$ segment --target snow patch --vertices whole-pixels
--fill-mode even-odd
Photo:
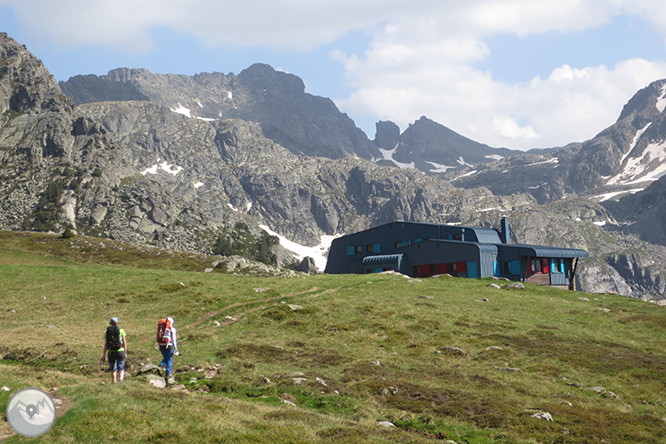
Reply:
[[[596,225],[602,227],[600,226],[605,226],[607,222],[605,221],[594,221],[596,222],[592,222]]]
[[[492,207],[494,208],[487,208],[479,210],[477,211],[480,212],[487,212],[496,210],[496,208]]]
[[[232,91],[228,91],[227,96],[229,100],[233,100],[233,95]]]
[[[474,167],[474,165],[467,163],[462,156],[459,156],[458,160],[457,158],[457,163],[458,163],[463,166]]]
[[[325,268],[327,260],[327,254],[333,240],[343,235],[341,234],[337,234],[333,236],[329,235],[322,236],[319,245],[313,247],[309,247],[298,244],[289,240],[285,237],[278,234],[273,231],[268,227],[264,225],[258,225],[266,232],[271,235],[279,238],[281,246],[295,254],[298,259],[301,260],[307,256],[312,257],[313,258],[318,269],[323,272]]]
[[[662,91],[661,95],[658,99],[656,105],[656,107],[661,114],[666,108],[666,85],[665,83],[662,87]]]
[[[217,120],[212,118],[196,117],[196,118],[196,119],[208,122],[210,122]]]
[[[227,206],[235,212],[242,212],[241,210],[230,203],[227,203]],[[246,206],[245,213],[249,212],[252,207],[253,203],[252,202],[248,202]]]
[[[412,162],[408,164],[397,161],[393,158],[393,156],[400,144],[399,142],[392,150],[387,150],[379,148],[379,149],[382,154],[384,159],[393,162],[397,166],[402,169],[415,169],[415,164],[416,163]]]
[[[156,175],[160,169],[166,172],[175,176],[180,173],[183,169],[183,167],[174,165],[170,165],[166,160],[161,163],[157,163],[148,168],[141,172],[142,175],[151,174]],[[159,162],[160,159],[156,160]]]
[[[623,170],[606,183],[610,185],[623,184],[634,185],[642,182],[655,181],[666,174],[666,141],[649,144],[638,157],[629,157]],[[649,170],[650,165],[658,165],[653,170]]]
[[[607,193],[599,195],[592,196],[592,199],[598,199],[599,202],[601,202],[609,200],[619,195],[627,193],[633,194],[638,192],[643,191],[643,188],[637,188],[635,189],[626,190],[620,191]]]
[[[434,168],[435,169],[430,169],[429,172],[436,173],[444,173],[448,170],[446,169],[450,169],[457,168],[453,166],[449,166],[436,163],[435,162],[425,161],[427,163],[433,166]]]
[[[454,181],[462,178],[470,176],[477,173],[478,171],[479,170],[474,170],[467,173],[461,175],[453,179]]]
[[[501,160],[505,157],[497,154],[492,154],[494,155],[486,155],[485,158],[495,160]]]
[[[524,166],[531,166],[549,164],[559,164],[559,158],[555,157],[544,161],[532,163]]]
[[[652,123],[653,122],[648,122],[643,128],[638,130],[632,141],[628,150],[623,156],[620,162],[621,164],[624,163],[625,159],[631,154],[631,152],[635,147],[638,141],[644,132],[649,128]]]
[[[170,108],[171,111],[180,114],[184,115],[189,118],[191,118],[192,117],[190,109],[184,107],[179,103],[178,102],[178,107],[174,109],[175,108]]]
[[[197,189],[205,185],[203,184],[205,183],[198,181],[200,182],[198,182],[194,184],[193,185],[195,189]]]
[[[204,107],[200,101],[201,100],[197,100],[197,105],[201,108],[203,108]]]

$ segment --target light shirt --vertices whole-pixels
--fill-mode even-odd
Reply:
[[[171,346],[175,349],[177,349],[177,331],[175,327],[173,325],[170,330],[170,334],[171,340],[169,346]]]

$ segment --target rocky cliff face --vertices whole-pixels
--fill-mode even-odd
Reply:
[[[330,99],[315,96],[305,93],[305,87],[301,79],[296,76],[277,71],[267,65],[255,64],[238,74],[204,73],[193,76],[155,74],[143,69],[119,69],[111,71],[105,76],[76,76],[61,84],[63,91],[72,97],[76,104],[116,100],[149,100],[191,117],[206,120],[225,118],[235,118],[258,123],[266,136],[296,154],[334,158],[339,158],[354,154],[367,159],[379,156],[379,151],[349,117],[341,113]]]
[[[290,97],[330,107],[332,102],[305,94],[299,79],[258,65],[239,75],[205,74],[193,77],[156,75],[143,70],[117,70],[102,78],[74,78],[91,88],[88,98],[102,94],[117,101],[83,103],[74,107],[37,60],[5,35],[0,37],[0,53],[9,59],[0,66],[15,66],[0,78],[5,106],[0,133],[0,229],[60,229],[69,225],[81,232],[171,248],[209,252],[218,229],[243,221],[258,233],[262,224],[291,240],[311,246],[319,243],[322,236],[347,233],[395,220],[406,220],[494,226],[502,214],[509,214],[518,241],[585,248],[593,254],[580,276],[583,290],[611,291],[643,298],[661,298],[664,265],[653,257],[666,257],[659,247],[619,233],[608,233],[594,222],[617,222],[615,211],[587,199],[568,199],[541,206],[528,192],[497,197],[486,187],[464,189],[418,171],[384,166],[349,154],[356,149],[348,132],[340,136],[341,157],[304,155],[314,144],[308,143],[331,129],[322,123],[333,114],[322,111],[307,118],[289,108],[293,103],[276,99]],[[277,119],[280,113],[295,118],[290,148],[277,142],[278,136],[268,137],[270,119]],[[406,141],[389,121],[379,125],[375,142],[384,147]],[[264,112],[264,120],[255,124],[241,118],[245,106],[254,113]],[[420,128],[433,126],[425,120],[414,127],[410,140],[419,141]],[[231,114],[237,106],[235,118],[219,118],[218,112]],[[329,144],[334,138],[320,136]],[[568,149],[574,156],[579,148]],[[265,97],[256,95],[265,88]]]

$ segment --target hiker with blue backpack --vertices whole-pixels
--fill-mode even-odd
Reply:
[[[174,319],[171,317],[167,317],[159,320],[157,331],[157,344],[163,357],[159,367],[165,371],[165,382],[167,386],[170,382],[169,380],[171,375],[173,358],[174,354],[179,355],[177,343],[177,331],[174,325]]]
[[[109,368],[112,375],[112,383],[116,383],[118,379],[122,382],[124,379],[124,366],[126,358],[127,348],[126,332],[118,327],[118,317],[112,317],[109,325],[104,336],[104,346],[103,355],[101,360],[104,364],[108,353]]]

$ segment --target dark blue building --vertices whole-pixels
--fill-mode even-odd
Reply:
[[[573,290],[578,259],[588,257],[586,250],[543,246],[515,244],[511,243],[510,227],[506,218],[502,218],[499,229],[407,222],[394,222],[335,239],[331,246],[325,272],[333,274],[353,274],[372,273],[393,270],[412,277],[423,277],[447,273],[455,276],[472,278],[493,277],[504,277],[514,281],[521,281],[544,285],[563,286]]]

